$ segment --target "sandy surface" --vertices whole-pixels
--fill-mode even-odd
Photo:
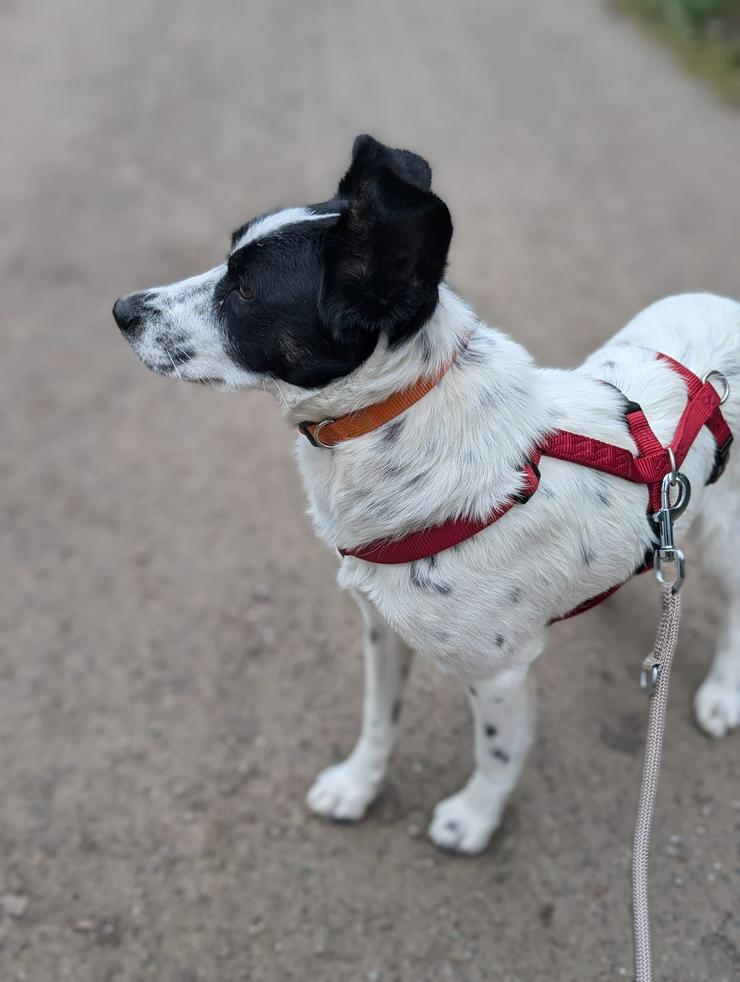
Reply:
[[[469,720],[462,692],[419,661],[403,716],[403,737],[387,789],[364,825],[338,828],[308,817],[302,798],[315,772],[350,749],[358,725],[361,668],[358,615],[334,584],[335,560],[312,539],[291,457],[291,436],[266,396],[224,396],[153,377],[137,364],[109,318],[111,301],[122,292],[198,272],[221,258],[232,227],[268,206],[325,199],[346,163],[352,138],[360,129],[426,153],[457,223],[449,278],[487,318],[512,332],[543,361],[570,365],[652,298],[688,288],[738,293],[740,123],[625,22],[612,19],[597,2],[270,2],[97,3],[7,0],[0,13],[2,348],[2,553],[0,697],[0,979],[4,982],[391,980],[596,980],[630,976],[628,863],[645,707],[637,670],[654,628],[659,596],[648,581],[632,585],[599,611],[555,628],[540,668],[542,728],[528,768],[493,848],[475,861],[444,856],[422,836],[434,802],[461,785],[470,764]],[[687,590],[685,623],[674,679],[652,875],[660,979],[729,981],[740,973],[737,889],[740,737],[714,745],[693,728],[689,704],[713,645],[717,607],[709,580],[695,576]]]

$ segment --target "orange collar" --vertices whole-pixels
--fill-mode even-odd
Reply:
[[[422,378],[407,388],[393,394],[384,400],[335,419],[328,418],[317,422],[304,421],[298,424],[298,429],[309,441],[313,446],[328,449],[341,442],[362,436],[377,429],[404,412],[434,388],[456,360],[461,350],[466,349],[469,338],[466,338],[447,363],[436,375]]]

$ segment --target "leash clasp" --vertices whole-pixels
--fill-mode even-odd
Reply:
[[[672,470],[663,478],[661,486],[661,508],[654,516],[660,540],[654,556],[654,568],[657,580],[661,584],[671,586],[673,594],[680,590],[685,578],[685,558],[683,552],[675,545],[673,531],[674,522],[683,514],[689,504],[691,493],[690,481],[675,466],[675,458],[671,452]],[[672,490],[677,487],[679,492],[674,503],[671,499]]]

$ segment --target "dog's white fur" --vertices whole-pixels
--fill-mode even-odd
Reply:
[[[216,377],[231,389],[261,385],[274,390],[290,423],[338,416],[381,399],[442,367],[468,335],[469,345],[436,387],[402,416],[373,433],[324,451],[298,437],[296,451],[317,533],[327,545],[348,547],[430,526],[457,515],[483,516],[518,490],[521,465],[546,432],[561,428],[636,450],[624,421],[624,395],[642,405],[659,439],[668,445],[686,401],[685,382],[652,354],[659,349],[700,374],[719,369],[731,383],[731,397],[722,409],[733,432],[740,432],[740,304],[708,294],[671,297],[647,308],[574,372],[538,368],[520,345],[480,322],[467,305],[443,284],[435,315],[411,341],[390,351],[383,343],[356,372],[315,392],[254,376],[232,363],[213,317],[205,317],[207,293],[221,273],[215,272],[157,291],[162,317],[142,334],[137,350],[150,367],[187,378]],[[483,850],[496,827],[532,743],[535,711],[530,667],[544,648],[547,622],[630,576],[652,542],[646,516],[647,488],[545,456],[539,492],[487,530],[432,559],[405,565],[376,565],[352,558],[341,559],[338,580],[359,601],[365,620],[366,689],[362,733],[349,758],[321,773],[307,796],[310,807],[319,814],[346,821],[361,818],[381,786],[396,735],[398,711],[412,650],[419,650],[467,684],[474,717],[476,769],[462,791],[436,806],[429,835],[441,847],[467,853]],[[701,517],[708,553],[728,592],[727,616],[714,662],[694,701],[698,723],[714,737],[740,724],[740,467],[735,459],[718,485],[704,487],[714,461],[714,440],[704,429],[682,467],[693,488],[691,505],[676,527],[679,541],[695,517]],[[179,370],[169,371],[162,353],[173,340],[196,347],[198,355]],[[305,219],[304,209],[292,209],[254,224],[251,235],[278,234],[283,224]]]

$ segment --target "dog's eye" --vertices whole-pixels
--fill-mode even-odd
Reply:
[[[241,283],[238,288],[239,295],[246,301],[250,301],[254,299],[255,295],[253,291],[246,286]]]

